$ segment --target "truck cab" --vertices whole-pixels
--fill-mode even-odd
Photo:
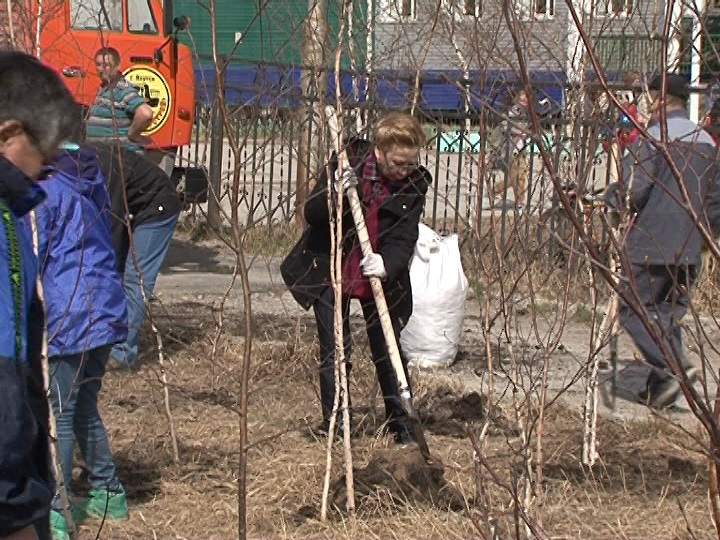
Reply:
[[[101,82],[95,70],[94,53],[102,47],[114,47],[120,54],[122,71],[128,81],[136,86],[153,110],[152,123],[144,134],[150,138],[154,149],[172,149],[190,142],[193,123],[195,97],[194,76],[191,53],[188,47],[178,43],[177,33],[187,28],[189,21],[185,16],[173,19],[171,0],[151,0],[44,0],[33,2],[33,20],[41,22],[38,28],[39,42],[32,40],[42,60],[57,70],[72,93],[81,104],[89,106],[94,100]]]

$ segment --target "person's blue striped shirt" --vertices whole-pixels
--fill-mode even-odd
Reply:
[[[86,125],[86,138],[92,141],[115,142],[119,141],[122,145],[132,150],[140,149],[136,144],[131,142],[128,137],[128,131],[132,123],[134,112],[146,102],[140,95],[135,87],[127,81],[123,76],[113,83],[101,85],[97,93],[94,104],[90,107]]]

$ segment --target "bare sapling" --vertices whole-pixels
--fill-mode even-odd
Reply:
[[[48,357],[48,344],[47,325],[44,324],[41,351],[41,356],[44,390],[49,406],[49,440],[50,460],[62,507],[61,511],[71,540],[76,539],[77,531],[71,512],[68,491],[69,486],[65,485],[64,477],[58,454],[58,442],[55,415],[50,400],[50,381]],[[30,214],[33,249],[37,257],[38,249],[38,231],[34,210]],[[44,304],[42,279],[39,274],[36,280],[36,288],[39,299]]]
[[[590,352],[589,365],[587,370],[584,407],[583,412],[583,437],[582,464],[592,468],[599,456],[597,447],[598,396],[600,352],[607,341],[614,339],[613,334],[617,329],[616,325],[618,313],[619,299],[612,286],[617,283],[613,281],[611,285],[610,296],[599,328],[596,334],[593,348]],[[610,182],[618,181],[618,170],[619,148],[616,140],[612,146],[608,158]],[[613,280],[617,272],[616,257],[611,253],[619,238],[614,227],[610,232],[614,237],[610,247],[611,251],[609,265]],[[597,291],[594,268],[588,253],[588,269],[591,283],[592,305],[597,305],[596,295]],[[587,238],[590,238],[589,223],[585,233]],[[613,371],[617,367],[613,365]]]

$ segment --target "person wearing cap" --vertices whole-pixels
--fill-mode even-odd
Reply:
[[[673,406],[680,393],[679,380],[684,377],[692,383],[697,371],[683,355],[680,322],[687,310],[689,289],[696,278],[703,241],[699,231],[700,224],[719,230],[720,218],[719,168],[715,159],[716,153],[715,144],[709,134],[688,118],[686,107],[690,92],[687,81],[679,75],[667,74],[664,83],[660,75],[650,82],[651,118],[647,130],[648,138],[641,138],[631,145],[620,164],[620,179],[609,186],[606,196],[608,205],[618,211],[630,212],[629,227],[623,236],[620,257],[623,267],[619,320],[651,368],[644,391],[640,392],[639,400],[656,409],[665,409]],[[661,139],[661,120],[667,124],[667,149],[672,161],[667,160],[655,146]],[[679,178],[674,176],[671,164],[679,171]]]

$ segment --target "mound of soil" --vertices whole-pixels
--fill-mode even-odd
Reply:
[[[423,425],[435,434],[459,438],[466,437],[466,426],[484,421],[487,409],[487,398],[474,391],[461,396],[446,386],[441,386],[419,397],[416,403],[418,414]]]
[[[377,450],[371,461],[364,468],[354,468],[355,501],[358,511],[378,506],[378,500],[391,502],[390,506],[404,506],[408,504],[429,504],[441,509],[464,510],[465,501],[462,495],[444,479],[444,466],[437,460],[428,463],[416,445]],[[345,474],[331,485],[331,504],[343,512],[346,507]]]

